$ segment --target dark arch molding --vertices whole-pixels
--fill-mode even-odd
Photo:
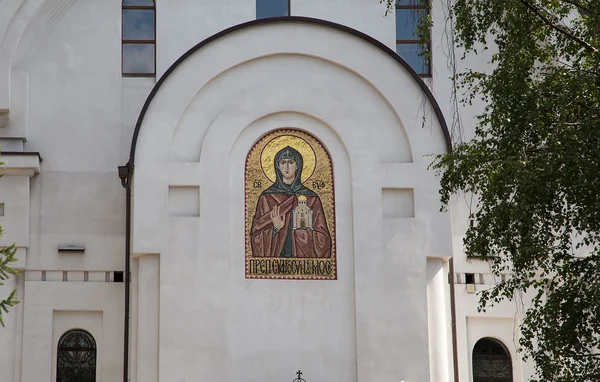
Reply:
[[[324,26],[339,30],[353,35],[373,45],[381,50],[401,65],[413,78],[426,96],[433,108],[444,135],[447,150],[449,153],[452,149],[451,139],[448,128],[441,110],[435,98],[423,80],[410,66],[410,65],[392,50],[379,41],[361,32],[349,27],[329,21],[315,18],[294,16],[286,16],[282,17],[269,18],[254,20],[233,26],[219,32],[207,38],[190,49],[174,62],[166,71],[155,85],[148,96],[143,106],[138,118],[133,135],[130,151],[130,156],[127,164],[129,168],[134,165],[136,148],[141,126],[148,108],[159,89],[172,72],[186,59],[201,48],[213,41],[230,33],[246,28],[261,25],[280,23],[304,23]]]

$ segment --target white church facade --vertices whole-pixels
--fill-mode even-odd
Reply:
[[[468,204],[458,196],[448,212],[440,212],[439,180],[429,166],[434,156],[452,149],[449,125],[452,117],[450,72],[443,44],[444,4],[434,0],[431,9],[433,22],[430,62],[419,56],[411,15],[423,11],[418,1],[400,0],[395,14],[384,16],[385,6],[377,0],[124,0],[1,0],[0,5],[0,139],[3,176],[0,180],[0,224],[5,229],[0,245],[17,244],[19,274],[0,288],[1,297],[16,287],[21,302],[5,316],[6,328],[0,328],[0,380],[10,382],[100,382],[291,381],[298,377],[309,382],[445,382],[526,381],[532,370],[518,355],[517,308],[506,302],[484,313],[477,312],[477,291],[495,283],[486,262],[465,260],[461,241],[467,225]],[[469,137],[477,110],[464,109],[465,136]],[[485,66],[484,59],[467,64]]]

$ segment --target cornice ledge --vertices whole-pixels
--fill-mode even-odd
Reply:
[[[2,152],[0,155],[0,162],[5,162],[5,164],[0,167],[0,174],[8,176],[27,176],[32,177],[40,172],[40,164],[42,160],[39,152]]]
[[[143,252],[145,253],[133,253],[131,254],[134,259],[138,259],[142,257],[149,256],[160,256],[160,253],[149,253]]]

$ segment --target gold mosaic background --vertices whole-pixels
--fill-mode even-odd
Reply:
[[[246,271],[246,278],[304,279],[337,279],[336,252],[334,191],[332,163],[328,153],[321,143],[313,136],[302,131],[291,129],[279,129],[268,134],[259,140],[253,147],[247,157],[245,172],[245,191],[246,227],[245,231]],[[318,194],[321,200],[332,242],[332,255],[330,259],[287,258],[253,258],[250,241],[250,232],[252,221],[260,194],[274,183],[269,178],[274,179],[273,159],[279,150],[288,145],[299,151],[303,155],[304,165],[302,176],[303,184]],[[272,259],[278,262],[291,262],[299,260],[315,260],[333,270],[332,274],[321,276],[315,275],[311,276],[269,273],[269,274],[251,272],[249,264],[252,259],[268,260]],[[314,165],[314,172],[310,173]]]

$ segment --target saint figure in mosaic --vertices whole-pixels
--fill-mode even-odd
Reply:
[[[304,163],[302,155],[292,147],[286,146],[275,155],[273,166],[275,171],[276,179],[273,185],[263,191],[259,197],[252,223],[251,234],[252,257],[309,258],[326,258],[331,257],[331,237],[327,224],[321,201],[317,194],[302,183],[302,174]]]
[[[335,198],[332,160],[325,146],[314,136],[308,132],[289,128],[282,128],[271,131],[257,140],[247,155],[245,165],[245,278],[253,279],[336,280],[337,276]]]

